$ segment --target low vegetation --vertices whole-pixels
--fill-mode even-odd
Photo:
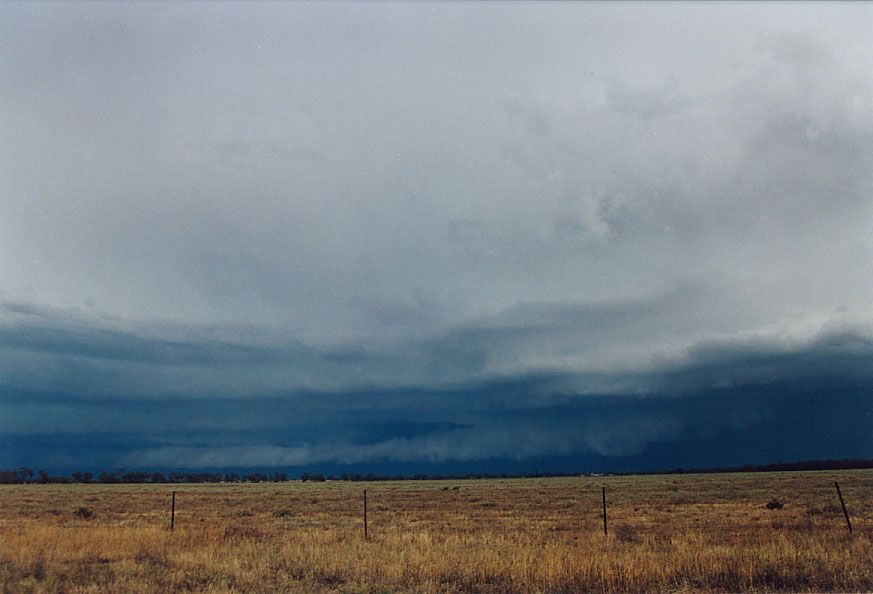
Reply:
[[[818,472],[551,478],[459,481],[230,483],[186,485],[38,484],[0,486],[0,587],[5,592],[257,592],[412,593],[441,592],[518,593],[717,591],[853,591],[873,589],[873,470]],[[833,485],[838,479],[855,529],[850,534]],[[363,538],[362,489],[368,492],[369,541]],[[601,489],[605,484],[608,503],[608,535],[603,534]],[[177,491],[175,529],[169,531],[170,491]]]

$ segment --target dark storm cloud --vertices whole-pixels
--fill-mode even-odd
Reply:
[[[716,435],[764,427],[802,448],[788,427],[812,427],[832,392],[849,391],[853,415],[867,382],[873,290],[873,92],[870,8],[864,5],[464,4],[225,4],[2,4],[0,23],[0,396],[4,436],[73,435],[95,456],[104,427],[117,427],[102,460],[168,465],[183,457],[211,464],[372,463],[589,455],[631,458],[694,438],[695,427],[713,426]],[[802,397],[805,422],[788,405],[805,384],[819,391]],[[867,448],[869,435],[855,430],[845,451]],[[163,412],[171,403],[184,411],[185,426]],[[770,401],[750,394],[767,386],[782,396]]]
[[[635,368],[585,373],[522,369],[485,379],[466,375],[463,355],[454,366],[448,351],[480,350],[482,361],[492,358],[486,345],[501,351],[574,317],[571,312],[527,307],[524,315],[514,311],[511,332],[492,319],[441,339],[436,355],[434,344],[407,345],[400,351],[378,355],[393,366],[414,365],[424,351],[443,363],[456,381],[427,382],[401,387],[366,388],[372,377],[356,387],[348,368],[362,364],[358,358],[339,358],[333,373],[345,374],[343,391],[304,390],[263,385],[237,393],[225,370],[230,364],[245,378],[254,364],[247,351],[240,358],[227,357],[236,351],[210,345],[186,346],[201,354],[174,363],[172,358],[155,357],[147,348],[121,349],[123,353],[144,355],[152,377],[144,390],[128,386],[133,369],[122,368],[107,378],[86,367],[68,367],[35,389],[19,384],[11,365],[4,366],[3,413],[8,459],[21,461],[22,449],[34,439],[43,440],[35,448],[44,464],[62,468],[74,462],[51,444],[60,439],[80,444],[79,459],[126,467],[311,467],[333,465],[471,463],[490,460],[526,461],[609,457],[649,464],[640,454],[655,446],[674,447],[677,456],[689,440],[738,440],[749,450],[748,433],[767,425],[803,451],[803,432],[822,431],[821,418],[826,417],[829,431],[842,426],[843,451],[831,442],[828,447],[845,455],[867,455],[873,442],[870,389],[873,384],[873,338],[862,329],[834,325],[807,341],[735,340],[697,344],[680,357],[649,362]],[[644,325],[646,313],[660,319],[661,309],[636,303],[622,308],[576,308],[577,329],[592,317],[621,337],[621,324],[634,318]],[[208,375],[222,377],[226,392],[200,387],[181,399],[174,367],[180,366],[190,382],[192,360]],[[4,335],[3,352],[19,354],[10,360],[26,360],[27,356],[70,356],[48,341],[34,340],[24,346]],[[279,365],[281,347],[258,363],[267,367]],[[169,390],[161,396],[154,377],[163,375]],[[6,307],[7,312],[42,312],[29,306]],[[99,362],[99,353],[92,352],[82,356]],[[766,445],[766,450],[788,447],[784,443]],[[156,352],[164,354],[163,341],[157,341]],[[105,439],[108,451],[96,447]]]
[[[622,396],[596,398],[556,394],[521,408],[483,407],[469,399],[506,397],[502,386],[479,386],[471,392],[389,394],[387,400],[357,393],[351,400],[328,394],[304,396],[294,395],[245,402],[209,399],[193,402],[147,400],[126,405],[116,400],[79,403],[81,419],[97,412],[101,427],[74,427],[76,415],[65,414],[64,427],[82,432],[7,435],[10,465],[27,459],[60,468],[71,454],[81,464],[134,467],[240,467],[344,465],[360,468],[375,464],[444,464],[512,459],[532,470],[551,460],[563,459],[596,461],[612,468],[641,468],[744,463],[790,457],[869,456],[871,431],[869,389],[827,381],[827,397],[823,400],[819,386],[795,380],[776,380],[764,385],[735,386],[665,398]],[[35,411],[45,429],[50,405]],[[660,449],[662,460],[645,459],[645,451]],[[690,442],[713,458],[709,460],[688,449]],[[74,455],[62,444],[76,446]],[[22,414],[15,414],[22,427]]]

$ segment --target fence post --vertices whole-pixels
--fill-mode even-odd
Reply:
[[[848,530],[851,534],[853,532],[853,528],[850,519],[838,482],[834,482],[843,513],[847,524]]]
[[[363,494],[363,512],[364,528],[364,532],[365,540],[368,540],[368,527],[367,504],[367,491],[368,490],[364,489]]]
[[[605,535],[609,534],[608,533],[607,520],[607,507],[606,500],[605,486],[602,487],[602,506],[603,526],[603,530]]]
[[[175,516],[175,503],[176,493],[174,490],[171,497],[171,523],[170,528],[172,532],[174,530]]]

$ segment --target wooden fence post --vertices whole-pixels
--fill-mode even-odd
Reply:
[[[363,494],[363,512],[364,528],[364,532],[365,540],[368,540],[368,527],[367,504],[367,491],[368,490],[364,489]]]
[[[838,482],[834,482],[843,513],[847,524],[848,530],[851,534],[853,532],[853,528],[850,519]]]
[[[175,503],[176,493],[174,490],[171,497],[171,523],[170,528],[172,532],[174,530],[175,516]]]
[[[607,520],[607,507],[606,500],[605,486],[602,487],[602,504],[603,526],[603,530],[605,535],[609,534],[608,533]]]

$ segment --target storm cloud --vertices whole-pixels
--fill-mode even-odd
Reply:
[[[873,370],[873,76],[873,15],[866,5],[329,3],[3,4],[0,25],[0,422],[7,464],[233,467],[356,465],[544,464],[646,467],[872,455],[873,435],[869,398]],[[817,451],[803,435],[820,435]],[[717,452],[733,443],[733,459]],[[687,458],[691,442],[702,457]]]

